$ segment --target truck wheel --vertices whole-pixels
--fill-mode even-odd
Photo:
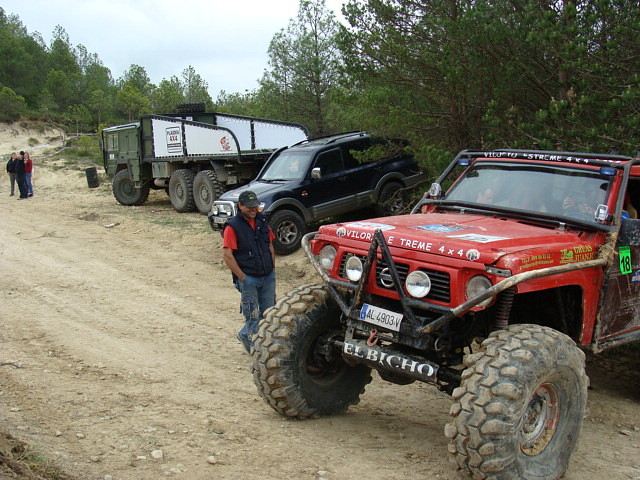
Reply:
[[[466,356],[461,385],[453,391],[452,420],[445,428],[445,435],[450,439],[449,450],[454,468],[475,479],[501,479],[524,478],[531,480],[557,479],[563,476],[570,457],[577,445],[586,407],[588,382],[585,372],[584,353],[575,346],[570,338],[550,328],[533,325],[510,325],[507,329],[494,332],[482,343],[480,352]]]
[[[407,194],[402,184],[397,182],[385,183],[381,189],[380,194],[374,208],[376,215],[382,216],[399,215],[406,209],[408,202]]]
[[[195,204],[198,211],[203,214],[207,214],[210,210],[213,202],[221,196],[224,191],[218,182],[215,172],[211,170],[204,170],[197,174],[193,182],[193,192]]]
[[[195,205],[193,191],[193,185],[195,173],[188,169],[180,169],[173,172],[169,181],[169,198],[175,210],[181,213],[190,212],[195,210]]]
[[[330,347],[326,340],[332,337],[341,337],[340,310],[328,293],[326,287],[319,285],[306,285],[292,290],[280,299],[275,306],[267,310],[265,317],[260,323],[259,331],[254,340],[252,371],[255,383],[260,394],[271,407],[284,416],[302,418],[340,413],[357,403],[367,384],[371,382],[371,370],[363,365],[349,366],[336,349]]]
[[[298,213],[289,210],[280,210],[272,214],[269,220],[269,224],[275,236],[273,243],[275,252],[281,255],[287,255],[297,250],[300,246],[301,241],[305,231],[305,225],[303,220]]]
[[[128,170],[121,170],[115,174],[112,183],[112,189],[114,196],[119,203],[126,206],[135,206],[144,204],[148,198],[150,190],[148,184],[143,184],[140,188],[136,188],[134,181],[132,181]]]

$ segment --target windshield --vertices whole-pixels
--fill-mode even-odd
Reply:
[[[600,204],[605,204],[609,186],[609,178],[594,170],[576,169],[524,164],[476,163],[466,173],[446,194],[444,200],[478,204],[490,209],[494,206],[504,207],[531,212],[547,214],[552,217],[563,216],[578,220],[596,222],[596,212]]]
[[[265,181],[282,181],[299,180],[304,178],[307,172],[311,158],[308,152],[285,150],[276,157],[272,161],[267,168],[262,174],[259,179]]]

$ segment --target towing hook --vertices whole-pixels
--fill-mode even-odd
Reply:
[[[370,335],[367,340],[366,343],[367,346],[372,347],[376,345],[379,339],[377,337],[378,332],[377,329],[373,329],[370,331]]]

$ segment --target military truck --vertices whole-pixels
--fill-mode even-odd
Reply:
[[[254,380],[260,394],[281,415],[300,418],[339,413],[358,402],[375,369],[383,380],[402,385],[418,381],[429,383],[452,396],[451,418],[444,431],[450,442],[448,450],[453,467],[468,479],[557,479],[563,476],[578,442],[588,399],[584,350],[596,353],[615,346],[640,340],[640,184],[640,159],[618,155],[530,150],[461,151],[410,214],[326,225],[302,238],[302,245],[323,282],[299,287],[282,296],[261,322],[252,353]]]
[[[105,128],[102,132],[103,159],[105,171],[112,180],[113,195],[120,204],[129,206],[145,204],[151,189],[165,189],[175,210],[181,212],[198,211],[206,215],[213,203],[225,190],[240,186],[254,178],[267,158],[280,148],[308,139],[308,130],[301,124],[227,114],[198,112],[158,115],[143,115],[137,122]]]

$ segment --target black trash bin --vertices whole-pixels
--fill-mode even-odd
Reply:
[[[85,169],[86,176],[89,188],[95,188],[99,187],[99,180],[97,171],[96,167],[93,167]]]

